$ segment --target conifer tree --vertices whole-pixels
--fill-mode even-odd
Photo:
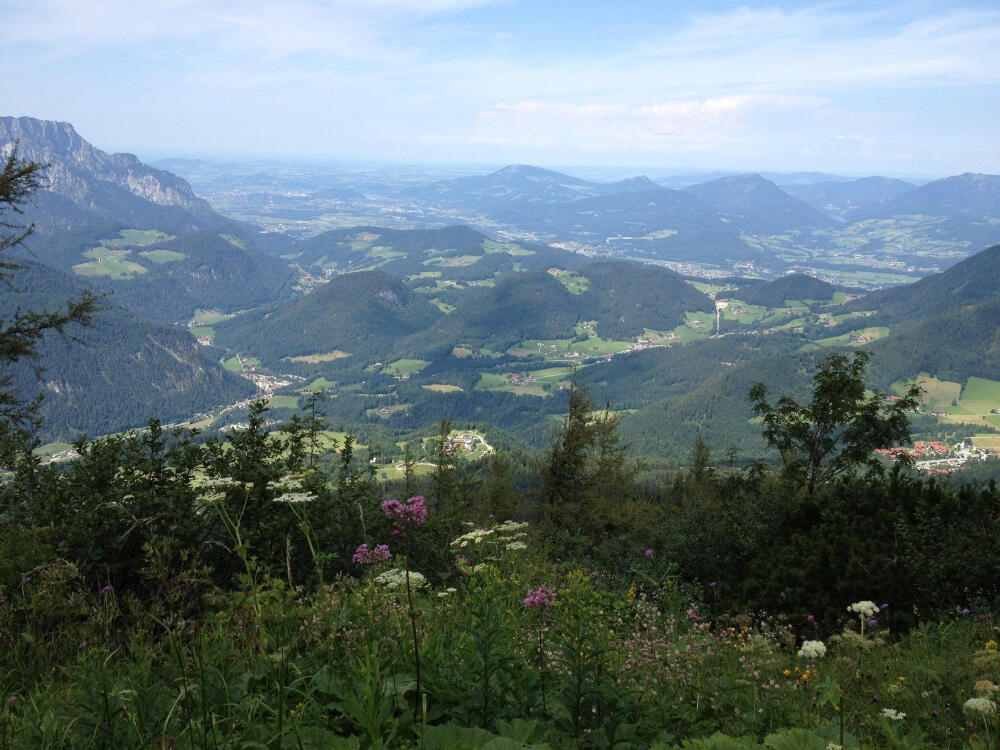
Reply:
[[[18,360],[36,358],[38,344],[46,333],[52,331],[64,334],[71,324],[89,324],[99,307],[98,298],[86,291],[77,299],[68,301],[62,310],[18,312],[7,320],[0,320],[0,466],[14,469],[15,473],[32,472],[37,464],[30,456],[35,441],[34,435],[38,427],[37,412],[38,401],[24,403],[14,391],[9,367]],[[19,224],[14,217],[23,212],[21,207],[43,184],[44,165],[19,158],[16,143],[0,168],[0,253],[20,245],[34,230],[34,225]],[[0,283],[7,283],[18,264],[0,256]]]

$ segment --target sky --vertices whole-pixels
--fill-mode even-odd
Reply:
[[[0,0],[0,114],[68,121],[97,148],[143,156],[273,157],[423,163],[576,165],[635,167],[635,172],[673,170],[822,171],[848,175],[944,176],[968,171],[1000,174],[1000,6],[993,0],[977,2],[731,2],[675,0]]]

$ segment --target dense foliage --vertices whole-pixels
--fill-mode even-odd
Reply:
[[[248,425],[221,442],[151,424],[147,431],[75,445],[80,457],[66,467],[23,465],[8,478],[0,508],[0,634],[2,642],[0,741],[11,747],[175,746],[418,747],[727,747],[953,747],[991,747],[996,726],[989,712],[999,664],[995,649],[1000,573],[1000,493],[994,485],[957,489],[902,474],[828,477],[811,490],[795,471],[715,466],[702,440],[671,483],[639,487],[614,415],[596,412],[586,390],[573,385],[566,414],[546,455],[530,466],[497,454],[484,464],[463,463],[447,440],[452,425],[442,422],[428,475],[406,474],[404,503],[386,502],[390,490],[374,482],[375,465],[358,460],[351,437],[325,458],[314,450],[325,421],[314,405],[276,433],[268,431],[266,403],[254,404]]]

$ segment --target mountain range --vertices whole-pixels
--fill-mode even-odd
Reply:
[[[547,440],[552,416],[561,410],[560,388],[574,367],[599,400],[625,411],[623,429],[643,453],[683,454],[698,433],[749,446],[759,430],[747,420],[747,385],[761,379],[794,392],[807,386],[809,369],[831,347],[865,340],[877,356],[871,375],[882,389],[925,371],[956,380],[997,377],[1000,246],[977,253],[976,243],[997,235],[997,177],[969,174],[917,186],[883,178],[795,180],[780,187],[762,175],[725,175],[672,190],[642,176],[604,184],[520,164],[483,175],[428,182],[416,175],[387,188],[387,200],[412,202],[407,215],[445,226],[384,227],[372,222],[314,232],[269,232],[219,215],[178,176],[146,166],[134,156],[105,154],[84,141],[68,124],[2,117],[0,148],[50,164],[47,188],[36,195],[23,218],[36,224],[13,287],[0,294],[0,320],[17,310],[50,307],[86,286],[105,294],[106,309],[93,327],[76,334],[83,342],[46,341],[41,381],[24,365],[16,372],[23,394],[45,392],[44,413],[50,436],[123,429],[155,416],[172,419],[248,397],[255,387],[223,369],[223,361],[333,388],[330,413],[341,424],[389,429],[393,441],[444,416],[496,425],[531,443]],[[866,267],[871,257],[901,264],[917,257],[952,267],[918,282],[872,293],[798,272],[755,279],[726,275],[733,270]],[[309,199],[378,202],[378,181],[368,175],[362,191],[341,190],[329,181]],[[649,262],[713,267],[712,275],[691,279]],[[283,180],[264,174],[247,179],[273,182],[270,189],[288,191]]]

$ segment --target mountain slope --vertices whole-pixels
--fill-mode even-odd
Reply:
[[[831,284],[804,274],[789,274],[771,281],[740,280],[738,289],[732,293],[733,297],[750,304],[773,307],[782,307],[787,300],[831,300],[836,289]]]
[[[366,360],[382,357],[399,339],[430,326],[443,315],[435,306],[394,277],[379,271],[368,271],[340,275],[304,296],[266,312],[258,311],[241,316],[216,327],[216,343],[259,357],[265,362],[274,363],[285,357],[323,354],[335,351],[363,355]]]
[[[179,177],[143,164],[136,156],[129,154],[108,154],[94,147],[80,136],[69,123],[39,120],[32,118],[0,117],[0,148],[6,156],[17,141],[19,157],[48,165],[45,188],[38,195],[42,216],[59,214],[61,201],[50,199],[58,195],[80,210],[98,219],[119,221],[129,226],[143,227],[155,225],[177,232],[230,223],[217,215],[204,200],[197,198],[187,183]]]
[[[806,184],[781,185],[781,189],[834,219],[843,221],[853,212],[863,211],[870,206],[881,203],[885,203],[917,187],[915,184],[902,180],[876,176],[847,181],[829,181]]]
[[[792,229],[807,229],[833,226],[835,222],[805,203],[791,196],[771,182],[756,174],[727,177],[688,187],[684,190],[714,207],[722,216],[743,231],[752,234],[776,234]]]
[[[48,438],[74,438],[78,433],[101,434],[144,425],[151,416],[169,421],[252,395],[256,390],[252,384],[221,369],[212,353],[201,348],[186,330],[158,324],[111,306],[97,315],[90,327],[74,327],[68,339],[55,334],[47,335],[38,351],[43,371],[40,382],[35,376],[31,362],[20,362],[11,370],[18,391],[25,399],[44,394],[40,412],[43,422],[42,434]],[[0,319],[8,319],[17,310],[59,309],[66,300],[80,295],[81,284],[67,275],[38,263],[27,263],[15,271],[10,286],[0,285]]]
[[[86,279],[89,287],[114,293],[120,305],[144,316],[169,323],[188,318],[196,308],[240,309],[270,301],[289,293],[296,277],[287,263],[256,248],[253,231],[216,214],[180,177],[149,167],[130,154],[109,155],[88,143],[67,123],[8,117],[0,119],[0,150],[10,154],[16,145],[19,158],[46,163],[45,189],[37,191],[25,207],[24,222],[35,222],[36,232],[17,252],[23,257],[34,258]]]
[[[944,271],[908,285],[871,293],[849,303],[846,308],[850,310],[877,310],[870,322],[888,325],[911,323],[927,319],[952,308],[987,301],[1000,295],[1000,244],[980,252],[958,263]]]
[[[960,175],[937,180],[903,193],[891,199],[859,209],[848,216],[853,221],[871,218],[886,218],[898,215],[924,214],[924,215],[979,218],[984,217],[1000,218],[1000,175],[965,173]]]
[[[463,300],[456,309],[430,329],[399,344],[410,354],[428,353],[447,343],[447,349],[458,343],[501,350],[525,340],[571,338],[577,336],[576,326],[583,321],[594,321],[597,335],[618,340],[633,340],[647,329],[670,330],[683,322],[687,311],[713,312],[713,303],[676,274],[664,269],[618,261],[586,264],[575,272],[574,278],[584,289],[574,294],[554,274],[538,270],[510,274],[499,279],[495,286]]]

